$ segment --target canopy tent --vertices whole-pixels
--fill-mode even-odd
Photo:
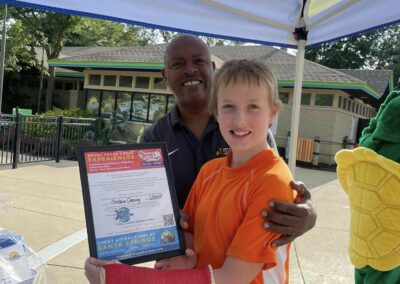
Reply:
[[[300,103],[305,47],[317,45],[344,37],[353,35],[400,22],[400,2],[396,0],[287,0],[283,1],[269,0],[171,0],[167,1],[161,0],[87,0],[83,1],[79,0],[0,0],[0,3],[33,8],[128,23],[143,26],[233,40],[237,40],[269,45],[297,48],[296,73],[292,114],[289,166],[293,174],[295,169]]]

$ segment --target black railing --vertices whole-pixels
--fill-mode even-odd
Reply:
[[[336,164],[334,158],[337,152],[343,149],[351,149],[358,146],[357,144],[346,136],[343,137],[341,141],[323,140],[316,136],[314,139],[306,139],[310,141],[313,140],[312,153],[312,159],[307,161],[297,159],[297,162],[301,162],[302,165],[306,166],[310,165],[320,167],[322,168],[327,166],[336,167]],[[280,156],[286,159],[288,155],[286,151],[285,147],[278,147],[278,149]],[[289,137],[275,136],[276,139],[289,139]],[[307,153],[307,158],[310,157],[307,152],[309,148],[305,148]],[[288,143],[285,144],[288,145]]]
[[[76,159],[76,146],[83,143],[88,144],[95,144],[96,140],[95,134],[96,132],[96,126],[95,119],[82,118],[58,117],[24,116],[17,113],[16,115],[0,115],[0,165],[12,165],[14,169],[21,163],[51,160],[58,162],[61,158]]]

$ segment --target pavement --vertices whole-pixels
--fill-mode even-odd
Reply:
[[[84,212],[79,173],[77,162],[69,161],[62,161],[58,164],[53,161],[20,165],[18,169],[0,168],[0,203],[9,205],[1,211],[0,227],[19,233],[24,237],[25,243],[38,253],[47,265],[41,270],[47,277],[47,284],[87,284],[83,268],[84,262],[88,255],[88,248]],[[316,226],[292,244],[290,270],[290,283],[296,284],[353,283],[353,269],[348,257],[347,248],[349,237],[349,208],[346,196],[342,190],[336,178],[336,173],[309,169],[296,168],[296,179],[305,182],[311,190],[318,215]],[[144,266],[152,266],[150,262]]]

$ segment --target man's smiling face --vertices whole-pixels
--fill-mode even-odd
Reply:
[[[213,65],[211,61],[207,46],[198,38],[191,36],[183,36],[174,40],[167,48],[164,63],[163,76],[167,81],[169,87],[175,95],[178,106],[187,110],[193,111],[202,110],[207,107],[212,82],[213,70]]]

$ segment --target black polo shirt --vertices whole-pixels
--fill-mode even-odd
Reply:
[[[217,122],[214,117],[210,118],[200,141],[193,134],[182,122],[178,108],[175,106],[166,116],[162,118],[147,129],[142,138],[142,142],[166,142],[168,150],[178,199],[179,207],[182,209],[187,198],[192,185],[202,165],[208,161],[217,157],[224,157],[230,148],[224,140],[219,130]]]

